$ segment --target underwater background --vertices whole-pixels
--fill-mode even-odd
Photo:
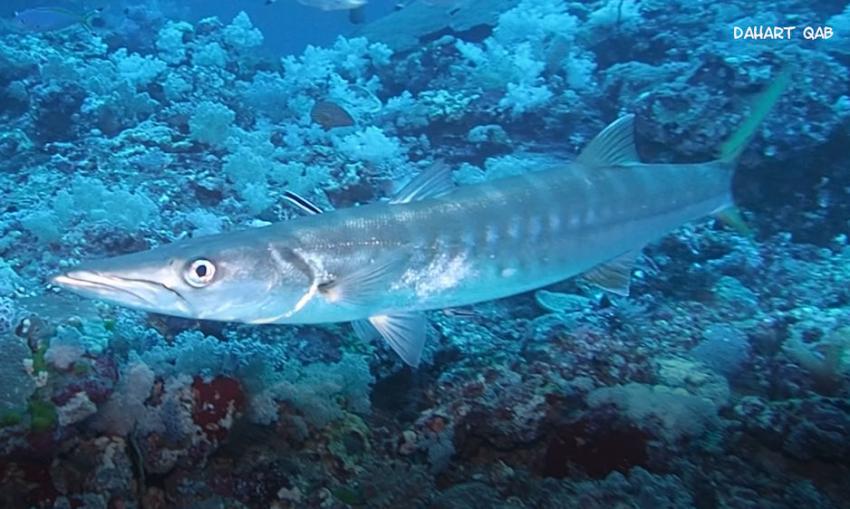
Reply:
[[[55,2],[3,1],[0,45],[0,508],[345,508],[711,508],[850,507],[850,72],[850,6],[844,2],[633,0],[425,0],[369,2],[358,15],[290,0]],[[384,343],[360,341],[346,323],[312,326],[262,326],[182,319],[140,312],[77,297],[52,285],[50,278],[82,261],[139,251],[181,239],[264,226],[301,215],[282,196],[289,190],[328,210],[386,199],[414,174],[444,161],[460,186],[567,164],[605,124],[634,112],[639,153],[646,162],[706,162],[748,114],[753,96],[791,67],[793,81],[743,156],[732,189],[746,227],[733,228],[711,217],[691,224],[648,246],[634,273],[630,297],[609,295],[577,278],[530,293],[464,308],[428,313],[432,328],[421,365],[410,369]],[[799,26],[791,40],[734,39],[732,26]],[[833,28],[830,40],[806,40],[804,26]]]

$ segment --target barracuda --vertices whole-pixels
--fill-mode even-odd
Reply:
[[[192,239],[147,251],[84,264],[53,281],[85,296],[103,299],[141,310],[191,318],[252,323],[303,324],[350,321],[363,337],[377,332],[411,366],[419,363],[427,329],[423,311],[467,305],[522,293],[581,274],[597,285],[625,296],[633,262],[643,246],[690,221],[731,208],[731,182],[736,160],[789,80],[785,73],[755,101],[751,116],[722,147],[718,160],[697,164],[647,164],[639,162],[633,139],[633,116],[621,117],[598,135],[574,161],[558,167],[512,178],[453,189],[450,172],[444,167],[420,174],[390,202],[314,214],[263,228]]]

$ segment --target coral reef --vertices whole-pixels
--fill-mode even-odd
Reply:
[[[734,41],[708,28],[772,22],[793,11],[797,23],[847,25],[850,11],[796,1],[711,4],[678,0],[504,1],[484,3],[416,2],[331,44],[273,60],[258,51],[265,38],[244,12],[229,20],[174,21],[128,8],[126,22],[108,31],[0,34],[0,403],[0,504],[4,507],[423,507],[446,508],[487,507],[846,507],[850,496],[850,262],[847,151],[850,96],[846,38],[819,45],[804,41]],[[414,173],[443,162],[452,166],[455,182],[466,184],[562,165],[608,122],[623,112],[636,112],[639,149],[645,160],[682,162],[708,159],[748,111],[750,96],[774,78],[787,60],[806,64],[742,160],[733,191],[753,235],[742,235],[711,218],[691,225],[646,248],[629,297],[607,296],[579,280],[465,310],[430,313],[434,331],[419,369],[406,368],[385,345],[361,341],[346,324],[295,327],[238,325],[148,315],[58,294],[49,277],[83,260],[132,252],[191,236],[264,226],[298,213],[284,204],[283,192],[293,191],[322,207],[346,207],[387,198]],[[351,115],[354,125],[324,129],[309,114],[320,101],[331,101]]]

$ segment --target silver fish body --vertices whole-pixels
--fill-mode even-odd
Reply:
[[[317,323],[359,320],[373,316],[456,307],[518,294],[572,277],[619,256],[633,252],[679,226],[730,205],[731,167],[719,162],[689,165],[632,164],[607,167],[585,167],[581,163],[461,188],[444,196],[399,204],[378,203],[294,219],[268,227],[189,240],[147,251],[84,264],[56,280],[87,296],[109,299],[137,309],[194,318],[255,323]],[[217,274],[209,286],[194,288],[181,275],[194,260],[210,260]]]
[[[143,252],[86,263],[53,281],[85,296],[103,299],[142,310],[193,318],[254,323],[314,323],[351,321],[362,337],[378,332],[408,365],[419,364],[427,329],[422,311],[462,306],[522,293],[581,274],[605,289],[627,295],[632,263],[643,246],[686,223],[732,206],[731,185],[736,160],[790,80],[785,73],[759,97],[752,115],[722,147],[718,160],[696,164],[646,164],[639,161],[633,138],[633,116],[622,117],[603,130],[574,161],[558,167],[506,179],[453,189],[450,171],[440,167],[415,177],[392,201],[324,213],[290,193],[289,198],[312,215],[268,227],[189,240]]]
[[[350,299],[330,293],[324,298],[312,299],[299,312],[287,317],[266,317],[277,323],[350,321],[376,315],[462,306],[513,295],[561,281],[640,248],[681,225],[731,205],[730,187],[731,167],[718,162],[692,165],[656,165],[636,164],[592,169],[578,164],[462,188],[442,197],[398,205],[376,204],[300,219],[277,227],[286,247],[293,249],[321,280],[329,282],[375,264],[389,267],[385,288]],[[273,240],[267,249],[275,249]]]
[[[462,306],[522,293],[583,273],[603,288],[626,294],[634,257],[645,244],[690,221],[729,206],[733,164],[724,160],[692,165],[639,164],[629,140],[605,156],[612,164],[600,164],[595,155],[599,147],[561,167],[443,192],[450,186],[450,173],[442,168],[415,178],[394,202],[374,204],[307,216],[263,228],[194,239],[143,252],[85,264],[53,280],[81,294],[148,311],[193,318],[254,323],[306,324],[351,321],[364,337],[376,329],[409,365],[419,363],[426,329],[422,311]],[[632,128],[628,118],[608,128],[617,131]]]

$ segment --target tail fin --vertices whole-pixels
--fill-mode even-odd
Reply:
[[[721,146],[719,152],[719,159],[725,162],[734,163],[745,149],[761,124],[790,83],[791,73],[787,66],[780,71],[779,76],[762,92],[756,96],[752,103],[750,115],[738,128]]]

